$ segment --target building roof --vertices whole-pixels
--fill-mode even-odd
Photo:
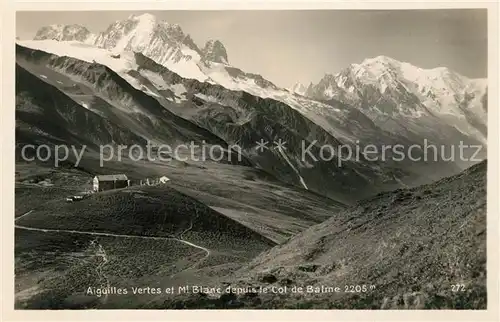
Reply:
[[[98,175],[95,177],[99,180],[97,181],[115,181],[124,180],[128,180],[127,176],[124,174],[114,174],[110,175]]]

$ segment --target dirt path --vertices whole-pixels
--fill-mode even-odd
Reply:
[[[97,243],[98,247],[95,256],[101,258],[102,262],[96,267],[96,271],[99,278],[99,280],[104,279],[106,282],[106,288],[110,288],[110,283],[108,277],[107,279],[107,275],[103,272],[103,266],[107,264],[109,260],[108,260],[106,251],[104,249],[100,243],[96,240],[91,241],[91,245],[95,245]],[[107,303],[108,295],[107,291],[102,300],[103,303]]]
[[[15,218],[15,222],[16,221],[23,217],[28,215],[34,211],[32,210],[29,211],[22,215]]]
[[[198,218],[198,214],[197,212],[195,217],[191,219],[190,224],[190,226],[179,235],[179,240],[184,243],[196,248],[200,249],[205,252],[205,256],[201,259],[185,270],[189,270],[194,268],[203,261],[210,256],[210,251],[207,249],[203,247],[199,247],[199,245],[194,244],[183,239],[183,235],[189,231],[193,228],[193,222]],[[170,277],[177,275],[178,274],[172,274]]]
[[[188,241],[182,239],[182,235],[188,231],[192,229],[193,224],[193,220],[192,218],[189,228],[183,232],[179,238],[175,237],[146,236],[142,235],[136,235],[120,234],[100,232],[90,231],[71,230],[55,229],[47,229],[31,227],[15,224],[14,227],[20,229],[31,231],[35,231],[47,233],[49,232],[58,233],[64,233],[85,235],[110,237],[125,238],[145,239],[154,240],[174,240],[195,248],[199,249],[205,252],[205,256],[199,261],[189,268],[196,266],[200,262],[210,256],[210,250],[204,247]],[[15,222],[21,218],[30,214],[34,211],[30,209],[30,211],[16,218],[15,217]]]
[[[73,186],[59,186],[54,184],[44,185],[33,183],[27,183],[19,182],[15,182],[16,185],[27,186],[27,187],[38,188],[45,188],[58,189],[67,191],[76,192],[79,190]]]

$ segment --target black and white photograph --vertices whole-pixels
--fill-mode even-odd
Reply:
[[[14,310],[22,310],[442,310],[487,310],[492,305],[487,283],[491,271],[487,270],[488,68],[488,12],[487,8],[386,10],[373,9],[325,10],[121,10],[118,4],[113,11],[17,11],[15,19],[15,125],[14,278]]]

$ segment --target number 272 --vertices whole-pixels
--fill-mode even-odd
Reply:
[[[453,284],[455,285],[451,285],[451,290],[454,292],[465,291],[465,285],[463,284]]]

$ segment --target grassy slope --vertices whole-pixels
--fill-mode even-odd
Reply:
[[[292,236],[312,225],[322,222],[346,207],[342,204],[322,196],[279,181],[261,170],[248,167],[216,163],[217,162],[176,161],[162,162],[158,161],[152,162],[143,161],[133,162],[123,157],[123,162],[110,161],[104,163],[104,167],[100,167],[98,159],[89,154],[82,161],[79,165],[91,173],[124,173],[134,179],[141,179],[159,177],[165,175],[171,179],[169,186],[203,203],[221,213],[249,227],[253,230],[278,243],[282,243]]]
[[[47,202],[36,209],[34,214],[20,219],[17,223],[31,227],[57,229],[103,232],[121,234],[170,237],[180,235],[180,233],[189,228],[192,220],[193,224],[190,234],[196,235],[207,247],[214,246],[228,248],[246,249],[255,254],[274,244],[246,227],[222,215],[191,198],[165,186],[156,187],[142,187],[103,192],[93,195],[82,201],[67,204],[62,198],[57,198]]]
[[[210,252],[208,258],[205,251],[173,239],[158,240],[73,234],[65,232],[35,232],[16,228],[16,308],[136,308],[146,305],[152,301],[163,301],[163,296],[143,295],[130,294],[130,288],[140,286],[168,287],[194,283],[204,284],[224,276],[236,269],[259,253],[275,244],[259,234],[202,204],[168,187],[143,187],[144,189],[126,189],[100,193],[77,203],[65,203],[64,197],[79,191],[87,185],[87,175],[74,170],[52,172],[44,168],[34,176],[32,166],[18,166],[18,179],[26,181],[51,178],[55,186],[49,187],[19,183],[16,189],[16,213],[18,217],[30,208],[35,210],[17,221],[18,225],[38,228],[116,233],[143,236],[173,236],[208,248]],[[83,294],[88,287],[105,287],[107,280],[112,286],[129,288],[129,294],[125,296],[110,296],[105,302],[103,297],[89,296]],[[107,255],[105,264],[98,248],[103,248]],[[63,185],[65,175],[71,179],[72,184]]]
[[[263,253],[236,274],[233,280],[233,286],[309,286],[338,286],[342,290],[338,293],[294,294],[288,291],[286,295],[266,294],[247,294],[234,301],[245,307],[270,308],[445,308],[480,309],[486,306],[486,161],[458,175],[443,179],[436,183],[411,189],[381,194],[354,207],[338,214],[321,224],[311,227],[288,242]],[[184,301],[170,302],[168,306],[195,307],[220,307],[224,303],[193,297]],[[345,292],[345,285],[368,285],[367,292]],[[455,291],[451,288],[456,284],[463,284],[466,289]],[[375,285],[371,291],[369,285]]]
[[[106,287],[107,283],[118,288],[128,288],[141,286],[166,287],[173,285],[181,285],[186,281],[171,275],[182,273],[204,256],[196,249],[172,240],[154,240],[127,239],[110,237],[98,237],[58,233],[43,233],[16,229],[16,251],[16,308],[39,309],[87,308],[136,308],[153,299],[150,295],[144,296],[129,294],[122,296],[110,296],[105,300],[103,296],[87,295],[85,293],[89,287]],[[106,255],[106,262],[103,257],[103,251]]]
[[[82,163],[88,172],[70,168],[49,168],[46,164],[16,163],[16,217],[30,210],[35,211],[18,220],[17,224],[33,227],[99,231],[123,234],[137,234],[180,237],[194,219],[193,228],[182,235],[183,239],[209,248],[212,254],[206,259],[204,252],[176,241],[152,240],[126,240],[122,238],[55,233],[30,232],[16,228],[16,286],[17,306],[26,308],[141,307],[163,306],[164,296],[110,296],[106,303],[101,298],[82,296],[83,285],[104,286],[104,281],[96,275],[95,268],[103,262],[96,253],[95,241],[107,251],[109,261],[102,269],[114,286],[161,285],[165,287],[186,284],[208,285],[216,281],[224,281],[226,276],[274,244],[270,240],[283,242],[290,236],[340,211],[344,206],[323,197],[285,185],[255,169],[214,163],[192,164],[173,162],[165,164],[151,164],[107,162],[105,168],[100,168],[88,157]],[[74,204],[64,202],[65,197],[89,189],[91,174],[96,171],[107,173],[124,172],[135,178],[153,177],[166,174],[171,180],[165,187],[139,187],[102,193]],[[53,186],[43,187],[41,182],[50,182]]]
[[[45,203],[55,199],[63,199],[68,196],[87,190],[91,189],[91,179],[89,174],[73,168],[59,169],[45,167],[32,164],[17,162],[15,177],[16,182],[15,191],[15,217],[19,216]]]

